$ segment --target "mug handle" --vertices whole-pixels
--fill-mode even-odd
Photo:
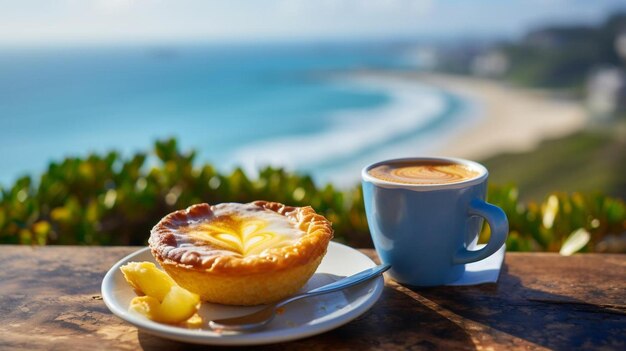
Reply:
[[[509,227],[507,217],[503,210],[498,207],[479,199],[474,199],[470,201],[468,213],[471,216],[479,216],[484,218],[487,222],[491,230],[491,236],[489,241],[486,246],[478,250],[471,251],[464,248],[457,252],[453,258],[453,264],[462,264],[474,262],[481,260],[491,255],[500,249],[505,242],[508,234]]]

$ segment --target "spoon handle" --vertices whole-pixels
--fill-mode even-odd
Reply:
[[[353,275],[341,279],[332,283],[311,290],[307,292],[290,297],[276,304],[276,307],[280,307],[286,304],[302,298],[314,296],[334,292],[339,291],[366,281],[379,275],[392,267],[388,263],[383,265],[379,265],[365,270]]]

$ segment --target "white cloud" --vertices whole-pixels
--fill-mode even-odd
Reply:
[[[423,35],[448,35],[478,33],[510,34],[543,20],[555,18],[597,19],[603,17],[610,8],[618,7],[618,0],[599,0],[592,3],[578,0],[512,0],[507,2],[491,0],[261,0],[254,1],[246,0],[215,1],[188,0],[0,0],[0,42],[31,43],[86,41],[140,41],[225,40],[324,38],[351,38]]]

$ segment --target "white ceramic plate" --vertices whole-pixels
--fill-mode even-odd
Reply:
[[[216,345],[253,345],[273,343],[297,339],[325,332],[347,323],[367,311],[379,298],[385,284],[382,276],[370,281],[342,291],[309,298],[294,302],[286,306],[284,312],[278,315],[265,329],[254,332],[215,332],[207,326],[208,320],[239,316],[256,311],[261,307],[240,307],[203,303],[199,313],[203,318],[205,326],[199,329],[190,329],[154,322],[136,313],[128,311],[129,302],[137,295],[124,278],[119,267],[131,261],[146,261],[155,262],[147,247],[125,257],[115,264],[107,273],[102,282],[102,294],[104,302],[114,314],[145,332],[165,338],[186,342]],[[376,265],[372,260],[358,251],[342,244],[331,242],[327,253],[313,277],[302,290],[306,291],[332,282]]]

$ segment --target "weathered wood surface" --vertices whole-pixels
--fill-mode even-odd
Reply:
[[[401,286],[388,279],[382,297],[371,310],[351,323],[324,334],[292,342],[260,347],[269,350],[361,350],[370,349],[393,350],[465,350],[554,349],[561,350],[584,349],[626,349],[626,255],[581,255],[566,257],[550,254],[531,254],[509,253],[498,284],[469,287],[447,287],[418,289]],[[85,349],[124,350],[182,350],[205,349],[205,346],[185,344],[155,337],[140,331],[111,314],[100,298],[100,284],[105,273],[117,260],[139,248],[133,247],[46,247],[0,246],[0,350],[72,350]],[[375,257],[372,250],[362,250],[369,255]]]

